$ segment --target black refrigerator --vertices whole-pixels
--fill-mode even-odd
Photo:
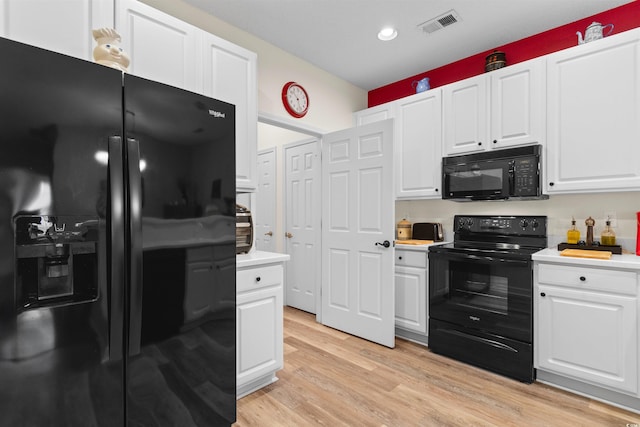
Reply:
[[[219,426],[232,424],[236,418],[235,221],[235,108],[231,104],[127,74],[111,68],[0,38],[0,335],[0,426]]]

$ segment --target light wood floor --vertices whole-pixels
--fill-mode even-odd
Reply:
[[[279,381],[238,401],[236,427],[255,426],[267,427],[276,426],[489,426],[640,426],[640,415],[622,410],[538,383],[528,385],[431,353],[426,347],[396,338],[396,349],[389,349],[318,324],[313,315],[285,306],[284,315],[284,369],[278,373]]]

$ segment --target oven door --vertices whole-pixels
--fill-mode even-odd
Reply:
[[[504,199],[513,194],[513,170],[512,161],[505,159],[497,159],[455,164],[443,164],[443,199],[478,200]]]
[[[515,254],[491,255],[482,252],[464,253],[445,250],[441,252],[429,252],[429,314],[431,318],[451,323],[471,329],[484,331],[501,336],[529,343],[532,343],[532,304],[533,282],[532,263],[530,259],[518,258]]]

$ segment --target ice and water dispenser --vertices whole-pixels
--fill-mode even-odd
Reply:
[[[98,295],[98,260],[99,218],[80,216],[45,216],[18,216],[15,223],[16,243],[15,253],[17,274],[16,295],[18,309],[25,310],[40,307],[61,305],[95,300]]]

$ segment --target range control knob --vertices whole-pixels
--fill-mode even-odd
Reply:
[[[531,224],[534,229],[538,228],[540,224],[539,223],[536,219],[532,220]]]
[[[474,222],[473,219],[469,218],[467,220],[467,226],[469,227],[473,226]]]
[[[520,226],[523,228],[527,228],[529,224],[529,221],[527,219],[524,219],[520,220]]]

